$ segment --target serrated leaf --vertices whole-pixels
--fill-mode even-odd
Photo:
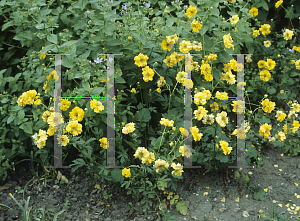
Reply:
[[[22,123],[20,126],[20,128],[24,130],[25,132],[29,134],[33,134],[32,127],[33,127],[32,122],[24,122],[26,123]]]
[[[111,175],[113,179],[114,182],[119,183],[123,181],[124,179],[124,177],[123,177],[121,169],[118,169],[116,168],[111,171]]]
[[[47,36],[47,40],[52,43],[57,45],[58,44],[57,40],[57,36],[55,34],[51,34]]]
[[[100,95],[104,90],[106,88],[100,87],[96,87],[98,88],[93,88],[90,93],[92,97],[93,96],[100,96]]]
[[[84,82],[83,81],[82,86],[86,92],[87,91],[90,92],[90,84],[88,82]]]
[[[182,215],[186,215],[187,213],[187,206],[185,205],[185,201],[181,201],[177,203],[176,207],[177,211],[179,211]]]
[[[144,122],[149,122],[151,119],[150,111],[148,109],[144,108],[141,110],[137,113],[136,112],[135,118],[137,121]]]
[[[126,83],[126,82],[122,77],[118,77],[115,79],[115,83]]]
[[[167,189],[167,182],[160,180],[158,181],[157,182],[157,186],[159,190],[165,190],[166,187]]]

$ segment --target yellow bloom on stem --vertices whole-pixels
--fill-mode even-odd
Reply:
[[[171,44],[176,44],[178,40],[178,37],[176,33],[174,35],[166,36],[167,40],[167,42],[169,42]]]
[[[147,65],[147,60],[149,59],[147,55],[144,55],[140,53],[137,57],[136,55],[134,59],[135,61],[135,65],[137,65],[139,67],[143,67]]]
[[[129,92],[135,93],[136,93],[136,92],[135,88],[131,88],[133,89]]]
[[[283,2],[283,0],[280,0],[275,3],[275,7],[278,8]]]
[[[217,99],[222,100],[228,100],[228,96],[227,92],[221,92],[217,91],[215,96],[216,96]]]
[[[249,12],[252,16],[252,17],[256,17],[258,14],[258,9],[254,7],[250,9]]]
[[[73,121],[75,120],[71,121],[70,121],[67,126],[66,129],[66,131],[72,134],[73,136],[73,137],[78,135],[81,134],[82,130],[82,126],[77,120]]]
[[[189,53],[190,49],[191,51],[193,47],[190,42],[191,41],[187,41],[183,40],[180,44],[179,50],[181,51],[179,52],[185,53]]]
[[[43,53],[40,57],[40,59],[45,59],[46,55],[46,53]],[[44,48],[43,46],[42,49]]]
[[[177,165],[174,163],[172,163],[171,167],[175,168],[174,169],[174,171],[172,171],[172,175],[173,174],[177,176],[181,176],[183,171],[183,166],[179,163],[177,163]]]
[[[232,147],[228,147],[228,142],[220,140],[222,141],[219,142],[222,149],[224,153],[224,155],[230,154],[230,152],[231,152],[233,148]]]
[[[135,130],[135,123],[129,123],[125,125],[126,126],[122,128],[122,133],[126,134],[131,133]]]
[[[276,64],[276,62],[271,59],[267,59],[267,61],[265,63],[265,68],[269,70],[273,70],[275,68]]]
[[[195,110],[194,113],[197,120],[200,121],[202,118],[207,116],[207,112],[208,112],[204,107],[200,106],[198,106],[198,110]]]
[[[145,82],[152,81],[153,79],[154,73],[153,69],[152,69],[148,66],[145,67],[141,70],[143,70],[142,75],[143,73],[143,79]]]
[[[261,126],[260,127],[259,133],[260,135],[261,136],[265,138],[268,138],[271,134],[270,132],[272,128],[272,126],[266,123]]]
[[[260,36],[260,31],[258,30],[253,30],[253,34],[256,38],[259,34]]]
[[[261,60],[257,63],[259,68],[264,68],[265,66],[265,64],[266,62],[262,60]]]
[[[47,121],[49,125],[54,127],[57,126],[62,125],[60,124],[64,123],[64,120],[62,114],[58,112],[52,112],[48,118]]]
[[[84,116],[84,110],[78,107],[74,107],[76,108],[73,108],[71,112],[69,113],[69,117],[72,118],[73,121],[76,121],[81,122],[83,120]]]
[[[236,23],[240,20],[239,19],[238,15],[233,15],[230,19],[231,24],[234,24],[232,25],[238,24]]]
[[[161,46],[162,50],[167,51],[171,51],[171,49],[172,43],[168,42],[167,40],[163,40],[161,44]]]
[[[292,30],[286,29],[285,28],[285,32],[283,34],[284,39],[287,40],[292,40],[292,38],[294,34]]]
[[[180,83],[184,83],[185,78],[187,78],[187,76],[188,76],[186,72],[182,71],[180,73],[179,71],[176,77],[176,80]]]
[[[271,42],[268,40],[266,41],[264,41],[264,46],[267,48],[271,46]]]
[[[269,71],[267,70],[262,70],[264,71],[260,71],[259,76],[260,74],[260,79],[266,82],[269,81],[270,77],[271,79],[271,75]]]
[[[230,33],[228,34],[223,36],[223,38],[224,44],[226,48],[231,48],[232,47],[234,51],[234,45],[232,43],[233,41],[230,35]],[[227,50],[225,49],[224,49],[225,51]]]
[[[182,156],[186,156],[188,158],[192,156],[192,154],[189,148],[184,144],[184,146],[180,146],[179,151],[181,154],[182,152]]]
[[[276,116],[278,121],[281,122],[285,119],[286,115],[286,114],[281,111],[277,111]]]
[[[274,111],[275,107],[275,102],[272,102],[268,100],[270,99],[267,99],[263,100],[261,104],[263,105],[262,109],[267,113],[271,113],[273,109]]]
[[[62,99],[64,100],[61,100],[61,105],[60,109],[63,111],[65,111],[70,107],[71,103],[71,102],[66,99]]]
[[[168,168],[169,168],[169,166],[168,162],[164,160],[159,159],[157,160],[156,160],[154,165],[153,166],[155,169],[156,167],[156,172],[163,171]]]
[[[265,25],[261,25],[261,27],[259,29],[262,34],[263,35],[267,35],[272,32],[270,30],[271,26],[268,24],[263,24]]]
[[[227,113],[225,111],[221,111],[223,112],[217,114],[216,120],[217,122],[220,126],[221,127],[225,127],[228,123]]]
[[[187,137],[189,136],[189,134],[188,130],[184,129],[186,128],[180,127],[179,129],[182,134]]]
[[[94,99],[92,101],[91,99],[90,106],[92,110],[93,108],[94,112],[99,113],[103,110],[104,110],[104,107],[101,102]]]
[[[145,163],[146,163],[147,160],[150,154],[148,150],[144,147],[138,147],[134,155],[132,155],[136,158],[140,158],[138,159],[142,160],[143,165]]]
[[[194,32],[198,33],[202,26],[199,22],[198,24],[198,20],[197,22],[195,18],[191,24],[192,28]]]
[[[189,7],[186,12],[185,15],[189,18],[191,18],[195,16],[197,12],[197,8],[193,6],[189,6]]]
[[[107,139],[108,138],[104,137],[98,140],[102,143],[99,145],[105,149],[107,149],[109,145],[107,141]]]
[[[131,176],[130,169],[129,167],[129,169],[125,168],[122,170],[122,175],[127,178]]]
[[[128,39],[131,40],[133,38],[130,36],[128,36]]]
[[[190,79],[185,79],[183,85],[184,86],[188,89],[194,88],[193,87],[193,81]]]

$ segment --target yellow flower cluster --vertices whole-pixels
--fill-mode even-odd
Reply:
[[[101,102],[94,99],[92,101],[91,99],[90,105],[91,109],[95,110],[94,111],[94,112],[99,113],[104,110],[104,107]]]
[[[41,57],[40,55],[40,60],[43,59],[45,59],[46,55],[46,53],[42,53]],[[44,48],[43,46],[42,49]]]
[[[239,19],[238,15],[233,15],[230,19],[231,24],[235,25],[236,24],[238,23]]]
[[[195,18],[191,24],[192,28],[194,32],[198,33],[202,26]]]
[[[225,111],[221,111],[223,112],[217,114],[216,120],[217,122],[220,126],[221,127],[225,127],[228,123],[227,113]]]
[[[204,116],[202,121],[205,125],[206,124],[212,125],[213,124],[215,120],[214,119],[215,116],[213,114],[209,114],[209,115]]]
[[[180,42],[180,46],[179,48],[180,52],[185,53],[189,53],[189,51],[193,49],[193,47],[191,43],[189,42],[191,41],[182,40],[181,44]]]
[[[200,121],[203,117],[207,116],[207,112],[208,112],[204,107],[200,106],[198,106],[198,110],[195,110],[194,113],[197,120]]]
[[[267,48],[271,46],[271,42],[268,40],[266,41],[264,41],[264,46]]]
[[[283,142],[286,138],[285,134],[282,132],[277,132],[279,133],[274,136],[281,142]]]
[[[131,176],[130,169],[129,167],[129,169],[125,168],[122,170],[122,175],[127,178]]]
[[[18,106],[32,105],[32,104],[36,105],[40,105],[41,101],[39,98],[39,94],[37,94],[36,90],[30,90],[26,92],[25,92],[19,97],[17,102],[18,104]]]
[[[202,133],[198,133],[199,131],[199,129],[195,126],[190,128],[192,135],[194,139],[194,141],[200,141],[203,135]]]
[[[194,95],[194,103],[198,105],[205,105],[207,101],[211,98],[212,95],[210,91],[209,90],[205,90],[205,88],[203,92],[199,92]]]
[[[167,119],[163,118],[161,118],[160,123],[161,124],[165,126],[172,127],[173,127],[174,122],[172,119],[171,121]]]
[[[233,110],[232,111],[236,113],[236,112],[240,114],[242,114],[244,110],[244,102],[240,100],[236,101],[232,101],[231,107],[232,106],[233,106]]]
[[[273,70],[275,68],[276,64],[276,62],[271,59],[267,59],[267,61],[262,60],[258,61],[258,64],[257,62],[259,68],[265,68],[268,70],[264,70],[260,71],[259,76],[260,74],[260,79],[264,81],[269,81],[270,77],[271,79],[271,75],[269,71],[269,70]]]
[[[293,50],[298,51],[296,52],[300,52],[300,45],[299,47],[295,46],[293,46]]]
[[[184,146],[180,146],[179,151],[182,155],[182,156],[186,156],[188,158],[192,156],[192,154],[189,148],[184,144]]]
[[[265,138],[268,138],[271,134],[270,132],[272,128],[272,126],[266,123],[261,126],[260,127],[259,133],[260,135],[261,136]]]
[[[229,143],[228,145],[228,142],[220,140],[222,141],[219,142],[222,149],[224,153],[224,155],[230,154],[230,152],[231,152],[233,148],[232,147],[228,147]]]
[[[155,169],[156,167],[156,172],[164,171],[165,169],[169,168],[169,164],[168,162],[164,160],[159,159],[157,160],[156,160],[154,165],[153,166]]]
[[[171,67],[172,67],[178,63],[178,62],[183,60],[184,59],[184,55],[179,55],[177,52],[173,52],[171,55],[166,57],[163,61],[164,62],[166,66]]]
[[[189,135],[189,134],[188,130],[184,129],[186,128],[180,127],[179,130],[184,136],[188,137]]]
[[[238,139],[246,139],[246,134],[249,130],[250,128],[249,123],[248,121],[245,125],[241,125],[241,127],[237,129],[234,130],[232,134],[233,135],[237,136]],[[248,128],[246,128],[244,130],[244,126]]]
[[[79,122],[78,124],[78,120],[73,120],[69,122],[66,128],[66,131],[70,133],[74,136],[76,136],[82,133],[82,126]]]
[[[189,7],[186,12],[185,15],[189,18],[191,18],[195,16],[197,12],[197,8],[193,6],[189,6]]]
[[[292,40],[292,38],[294,34],[292,30],[286,29],[285,28],[285,32],[283,34],[284,39],[287,40]]]
[[[164,86],[166,82],[167,81],[165,81],[163,76],[160,76],[159,80],[157,82],[157,87],[159,88]]]
[[[232,44],[233,42],[231,35],[230,37],[230,32],[229,34],[223,36],[223,38],[224,44],[226,48],[231,48],[232,47],[234,51],[234,45]],[[226,51],[225,47],[224,50]]]
[[[148,66],[145,67],[141,70],[143,70],[142,75],[143,73],[143,79],[145,82],[152,81],[153,79],[154,73],[153,69],[152,69]]]
[[[122,128],[122,133],[125,134],[132,133],[135,129],[135,123],[131,123],[133,122],[126,124],[125,127]]]
[[[50,82],[51,78],[55,79],[53,80],[58,80],[59,77],[56,71],[54,71],[56,70],[52,71],[46,76],[47,82],[46,80],[43,86],[43,90],[45,91],[46,94],[50,89],[46,89],[49,82]]]
[[[268,24],[263,24],[265,25],[261,25],[261,28],[260,26],[259,30],[262,34],[263,35],[267,35],[271,33],[270,28],[272,27]]]
[[[256,17],[258,14],[258,9],[254,7],[255,8],[251,8],[249,11],[249,13],[253,16],[251,17]]]
[[[278,8],[283,2],[283,0],[280,0],[275,3],[275,7]]]
[[[60,136],[59,134],[58,143],[61,144],[63,145],[61,146],[66,146],[69,142],[69,138],[65,135]]]
[[[275,102],[272,102],[268,100],[270,99],[267,99],[263,100],[261,104],[263,105],[262,109],[267,113],[271,113],[273,109],[274,111],[275,107]]]
[[[52,112],[48,118],[47,117],[47,122],[50,126],[55,127],[60,125],[64,123],[64,120],[62,114],[58,112]]]
[[[210,62],[216,60],[217,60],[217,54],[211,54],[211,53],[207,56],[206,54],[205,57],[208,62]]]
[[[108,138],[104,137],[98,140],[101,142],[100,145],[102,147],[105,149],[107,149],[109,145],[108,141],[107,143],[107,139]]]
[[[46,131],[44,131],[40,129],[39,132],[39,134],[35,133],[32,137],[34,140],[34,144],[37,145],[38,148],[41,149],[45,146],[47,138]]]
[[[228,100],[228,93],[226,92],[221,92],[217,91],[215,96],[216,96],[217,99],[222,100]]]
[[[64,100],[61,100],[61,104],[62,104],[60,108],[62,111],[65,111],[70,107],[71,103],[71,102],[66,99],[62,99]]]
[[[228,71],[225,73],[222,72],[223,77],[220,77],[220,80],[224,80],[222,81],[226,80],[226,82],[232,85],[236,83],[235,75],[233,75],[231,71],[232,70]]]
[[[139,53],[139,55],[134,57],[135,62],[135,66],[136,65],[139,67],[143,67],[147,65],[147,60],[150,58],[146,55],[142,55],[144,54]]]
[[[213,112],[217,112],[215,111],[219,110],[219,105],[215,102],[211,104],[210,105],[212,113]]]
[[[84,110],[78,107],[74,107],[76,108],[73,108],[71,112],[69,113],[69,117],[72,118],[73,121],[76,121],[81,122],[83,120],[84,116]]]
[[[172,175],[173,174],[177,176],[182,176],[182,172],[185,172],[183,170],[183,166],[179,163],[177,163],[177,166],[174,162],[173,164],[172,162],[171,167],[175,168],[174,169],[174,171],[172,171]]]
[[[150,164],[155,160],[155,156],[154,153],[150,152],[144,147],[138,147],[134,155],[135,158],[138,158],[143,161],[142,162],[144,165],[145,163]]]
[[[286,115],[286,114],[281,111],[277,111],[276,116],[278,121],[281,122],[285,119]]]

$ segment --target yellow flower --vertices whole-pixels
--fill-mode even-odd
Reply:
[[[136,93],[136,92],[135,88],[131,88],[133,89],[129,92],[135,93]]]
[[[189,134],[188,130],[184,129],[186,128],[180,127],[179,129],[182,134],[187,137],[189,136]]]
[[[259,76],[260,74],[260,79],[266,82],[269,81],[270,77],[271,79],[271,75],[269,71],[267,70],[262,70],[264,71],[260,71]]]
[[[253,34],[256,38],[259,34],[260,36],[260,34],[259,30],[253,30]]]
[[[94,112],[99,113],[103,110],[104,110],[104,107],[101,102],[94,99],[92,101],[91,99],[90,106],[92,110],[93,108]]]
[[[155,30],[158,34],[159,33],[158,29],[154,29],[154,32]]]
[[[183,83],[183,87],[184,86],[188,89],[194,88],[193,87],[193,81],[190,79],[185,79]]]
[[[260,135],[261,136],[265,138],[269,137],[271,135],[270,132],[271,128],[272,130],[272,126],[267,124],[266,122],[265,124],[264,124],[261,126],[260,127],[259,133]]]
[[[268,24],[263,24],[265,25],[261,25],[260,29],[259,29],[262,34],[263,35],[267,35],[272,32],[270,30],[271,26]]]
[[[83,120],[84,116],[84,110],[78,107],[74,107],[76,108],[73,108],[71,112],[69,113],[69,117],[72,118],[73,121],[77,121],[81,122]]]
[[[190,42],[191,41],[187,41],[183,40],[180,44],[179,50],[181,51],[179,52],[185,53],[189,53],[190,49],[191,51],[193,47]]]
[[[133,38],[130,36],[128,36],[128,39],[131,40]]]
[[[239,19],[238,15],[233,15],[230,19],[231,24],[234,24],[232,25],[238,24],[236,23],[240,20]]]
[[[184,146],[180,146],[179,151],[181,154],[182,152],[182,156],[186,156],[188,158],[192,156],[192,154],[188,147],[184,144]]]
[[[283,0],[280,0],[275,3],[275,7],[278,8],[283,2]]]
[[[266,192],[269,190],[267,188],[263,190]]]
[[[271,46],[271,42],[268,40],[266,41],[264,41],[264,46],[267,48]]]
[[[63,111],[65,111],[70,107],[71,103],[71,102],[66,99],[62,99],[64,100],[61,100],[61,105],[60,109]]]
[[[125,168],[122,170],[122,175],[127,178],[131,176],[130,169],[129,167],[129,169]]]
[[[295,183],[294,182],[295,186],[299,186],[297,185],[299,184]]]
[[[153,80],[154,72],[149,66],[147,66],[142,69],[143,70],[142,75],[143,73],[143,80],[146,82],[151,81]]]
[[[157,92],[160,93],[161,93],[161,89],[159,88],[157,88]]]
[[[170,13],[170,11],[169,10],[165,10],[166,13]]]
[[[230,35],[230,33],[228,34],[223,36],[223,38],[224,44],[226,48],[231,48],[232,47],[234,51],[234,45],[232,43],[233,41]],[[227,50],[225,49],[224,49],[225,51]]]
[[[137,57],[136,55],[134,59],[135,61],[135,65],[137,65],[139,67],[143,67],[147,65],[147,60],[149,59],[147,55],[144,55],[140,53]]]
[[[40,57],[40,59],[45,59],[46,55],[46,53],[43,53]],[[43,46],[42,49],[44,48]]]
[[[169,145],[172,146],[173,146],[173,142],[170,142]]]
[[[284,93],[284,90],[280,90],[280,93]]]
[[[232,147],[228,147],[228,142],[220,140],[222,141],[219,142],[222,149],[224,153],[224,155],[230,154],[230,152],[231,152],[233,148]]]
[[[195,16],[197,12],[197,8],[193,6],[189,6],[189,7],[186,12],[185,15],[189,18],[191,18]]]
[[[256,17],[258,14],[258,9],[254,7],[255,8],[251,8],[249,11],[249,13],[253,16],[251,17]]]
[[[199,22],[198,24],[198,20],[197,22],[195,18],[191,24],[192,28],[194,32],[198,33],[202,26]]]
[[[177,165],[174,163],[172,163],[171,167],[175,168],[174,169],[174,171],[172,171],[172,174],[175,174],[177,176],[181,176],[183,171],[183,166],[179,163],[177,163]]]
[[[126,126],[122,128],[122,133],[126,134],[131,133],[135,130],[135,123],[129,123],[125,125]]]
[[[294,35],[293,31],[292,31],[288,29],[287,28],[283,34],[284,39],[287,40],[292,40],[293,35]]]
[[[265,64],[266,62],[262,60],[261,60],[257,63],[259,68],[264,68],[265,66]]]
[[[77,135],[81,134],[82,130],[82,126],[77,120],[73,121],[75,120],[71,121],[70,121],[67,126],[66,129],[66,131],[70,133],[74,136],[78,136]]]
[[[65,135],[62,135],[62,146],[66,146],[69,142],[69,138]]]
[[[223,111],[222,112],[217,114],[216,120],[217,122],[220,126],[221,127],[225,127],[228,123],[227,113]]]
[[[183,71],[180,72],[179,71],[176,77],[176,80],[180,83],[184,83],[185,78],[187,78],[187,73]]]
[[[274,111],[275,107],[275,102],[272,102],[268,100],[270,99],[267,99],[263,100],[261,104],[263,105],[262,109],[267,113],[271,113],[273,109]]]
[[[170,43],[166,40],[163,40],[161,44],[161,46],[162,50],[167,51],[171,51],[171,49],[172,43]]]
[[[34,105],[40,105],[41,104],[41,100],[40,99],[36,99],[38,100],[34,101]]]
[[[265,65],[265,68],[269,70],[273,70],[275,68],[276,64],[276,62],[271,59],[267,59],[267,60],[264,65]]]
[[[104,137],[98,140],[102,143],[99,145],[105,149],[107,149],[109,145],[107,141],[107,139],[108,138]]]
[[[207,112],[208,112],[204,107],[200,106],[198,106],[198,110],[195,110],[194,113],[197,120],[200,121],[202,118],[207,116]]]
[[[64,123],[64,120],[61,113],[56,112],[52,112],[47,120],[47,121],[49,125],[54,127],[57,126],[62,125],[60,124]]]
[[[154,165],[153,166],[155,169],[156,167],[156,172],[163,171],[168,168],[169,168],[169,166],[168,162],[164,160],[159,159],[157,160],[156,160]]]
[[[138,159],[142,160],[143,165],[145,163],[146,163],[148,158],[150,154],[148,150],[144,147],[138,147],[134,155],[132,155],[136,158],[140,158]]]
[[[228,96],[227,92],[221,92],[217,91],[215,96],[216,96],[217,99],[222,100],[228,100]]]

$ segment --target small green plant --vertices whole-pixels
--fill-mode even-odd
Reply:
[[[277,208],[275,211],[273,204],[272,206],[272,210],[268,210],[269,214],[272,216],[270,217],[269,217],[265,215],[263,215],[264,211],[260,210],[259,212],[259,216],[260,220],[262,217],[264,220],[265,221],[269,220],[278,221],[291,221],[290,217],[288,220],[287,215],[287,213],[285,217],[280,216],[278,212],[277,214]],[[299,219],[300,218],[296,219],[299,220]],[[276,218],[278,219],[275,219]]]
[[[68,206],[70,205],[69,200],[66,200],[65,204],[63,205]]]
[[[110,199],[112,196],[112,194],[108,195],[106,190],[104,190],[103,195],[104,199]]]

